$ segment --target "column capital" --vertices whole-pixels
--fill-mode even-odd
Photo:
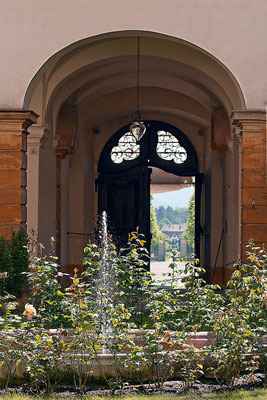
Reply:
[[[212,150],[227,151],[228,147],[228,143],[231,135],[229,120],[229,118],[224,108],[225,107],[212,107],[211,126],[211,146]]]
[[[59,145],[56,148],[56,157],[61,160],[66,158],[69,155],[73,154],[73,152],[71,146],[67,146]]]
[[[239,146],[241,145],[241,137],[242,135],[241,128],[237,126],[234,126],[232,130],[233,138],[233,142]]]
[[[29,146],[40,146],[44,142],[47,140],[47,133],[48,135],[47,129],[45,126],[41,126],[35,125],[29,128],[29,134],[27,138],[27,142]]]

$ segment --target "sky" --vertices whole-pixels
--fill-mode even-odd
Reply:
[[[177,207],[182,207],[187,208],[189,203],[190,198],[192,195],[194,191],[194,187],[192,186],[187,188],[186,188],[176,191],[167,192],[165,193],[153,194],[153,198],[152,203],[154,208],[156,208],[160,206],[164,206],[165,207],[170,206],[174,208]]]

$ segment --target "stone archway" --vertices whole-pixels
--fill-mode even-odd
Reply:
[[[33,109],[40,114],[38,125],[32,128],[28,139],[28,226],[37,228],[41,241],[47,242],[50,235],[57,236],[58,250],[63,264],[76,265],[81,256],[83,246],[93,229],[97,214],[97,197],[94,190],[94,181],[97,175],[97,163],[102,150],[112,133],[128,123],[135,106],[135,73],[136,37],[141,36],[141,71],[140,94],[143,117],[148,120],[163,120],[184,131],[192,143],[198,155],[200,172],[205,174],[201,215],[205,238],[201,245],[203,265],[212,266],[215,262],[221,236],[224,231],[222,244],[219,249],[218,266],[213,279],[225,283],[227,276],[227,264],[237,257],[240,249],[239,225],[240,221],[240,169],[239,162],[240,148],[231,131],[230,115],[233,109],[244,109],[245,105],[241,90],[235,78],[220,61],[198,47],[179,39],[148,32],[119,32],[86,39],[62,50],[46,62],[32,80],[25,96],[24,107]]]

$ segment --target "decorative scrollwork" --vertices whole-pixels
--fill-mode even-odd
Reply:
[[[159,157],[165,160],[171,161],[172,160],[177,164],[181,164],[185,162],[187,159],[187,153],[185,149],[180,144],[178,140],[175,136],[168,132],[161,130],[157,132],[158,136],[158,141],[157,148],[156,150]]]
[[[133,160],[137,158],[139,156],[140,152],[140,145],[137,145],[136,140],[130,132],[126,132],[120,139],[119,138],[118,145],[113,147],[110,154],[111,158],[111,159],[114,163],[119,164],[123,162],[124,160],[127,161]]]

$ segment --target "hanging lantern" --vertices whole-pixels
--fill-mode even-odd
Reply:
[[[141,117],[140,112],[141,111],[137,110],[136,111],[132,118],[132,123],[130,127],[130,131],[131,133],[137,141],[138,143],[144,135],[146,131],[146,127],[144,123],[141,121]]]
[[[132,117],[132,123],[130,126],[130,131],[133,136],[137,141],[137,142],[141,140],[141,139],[144,135],[146,131],[146,127],[144,123],[143,123],[141,119],[141,115],[139,107],[139,85],[140,65],[140,39],[138,36],[137,47],[137,72],[136,93],[136,110]]]

